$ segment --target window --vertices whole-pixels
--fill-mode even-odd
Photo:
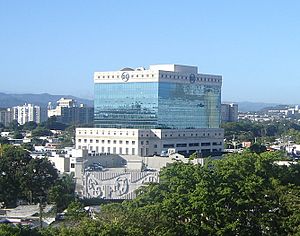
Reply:
[[[135,155],[135,148],[132,148],[132,155]]]
[[[102,143],[106,142],[104,141],[106,140],[101,140]]]
[[[199,146],[199,143],[189,143],[189,147],[192,147]]]
[[[163,148],[174,148],[174,144],[165,144],[164,143]]]
[[[119,150],[119,154],[122,154],[122,148],[120,146]]]
[[[113,140],[113,144],[116,144],[117,143],[116,140]]]
[[[71,163],[71,168],[75,168],[75,164],[73,163]]]
[[[129,141],[126,141],[126,144],[129,144]]]
[[[119,144],[122,144],[122,140],[119,140]]]
[[[87,139],[84,139],[84,143],[87,143]]]
[[[96,140],[96,143],[99,143],[99,140]]]
[[[154,144],[154,148],[157,148],[157,144]]]
[[[110,140],[107,140],[107,143],[110,144]]]
[[[81,139],[78,139],[78,142],[81,142]]]
[[[187,147],[187,144],[185,143],[180,143],[175,145],[177,146],[175,147]]]
[[[150,144],[149,143],[148,139],[146,142],[146,145]]]
[[[141,145],[144,145],[144,141],[141,141]]]
[[[201,146],[210,146],[210,142],[203,142],[205,143],[201,143]]]
[[[132,144],[135,144],[135,141],[132,141]]]

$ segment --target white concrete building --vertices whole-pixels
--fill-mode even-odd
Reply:
[[[223,151],[223,141],[224,133],[223,129],[214,128],[202,129],[124,129],[102,128],[76,128],[76,149],[86,149],[92,152],[99,153],[104,153],[130,155],[146,156],[161,155],[166,155],[171,148],[176,152],[185,155],[191,154],[196,151],[202,153],[203,155],[221,152]]]
[[[39,123],[42,121],[41,112],[41,108],[38,106],[31,104],[25,104],[21,106],[17,106],[13,107],[10,111],[11,113],[12,120],[17,120],[20,125],[22,125],[26,123],[26,122],[33,121],[37,123]]]
[[[69,108],[76,107],[77,105],[75,100],[73,99],[62,98],[57,101],[57,104],[55,108],[53,107],[52,106],[51,101],[48,105],[48,117],[57,116],[61,116],[62,114],[62,109],[65,108]]]

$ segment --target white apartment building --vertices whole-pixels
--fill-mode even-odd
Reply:
[[[11,109],[12,117],[13,120],[17,120],[20,125],[22,125],[26,123],[26,122],[33,121],[37,123],[40,123],[41,121],[41,108],[38,106],[31,104],[25,104],[21,106],[16,106]]]

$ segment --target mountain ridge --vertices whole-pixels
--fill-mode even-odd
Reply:
[[[24,105],[25,103],[29,104],[29,103],[43,107],[47,107],[48,103],[51,102],[52,104],[56,104],[56,103],[59,99],[63,97],[66,98],[70,98],[75,100],[79,103],[82,103],[90,107],[94,106],[93,105],[93,100],[82,98],[77,97],[72,95],[54,95],[47,93],[43,93],[37,94],[31,93],[13,94],[0,92],[0,107],[2,108],[6,108],[16,106]]]

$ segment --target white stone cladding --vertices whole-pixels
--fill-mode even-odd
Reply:
[[[170,149],[175,149],[176,152],[189,154],[199,150],[200,153],[215,152],[219,152],[223,151],[223,141],[224,133],[223,129],[217,128],[185,129],[126,129],[104,128],[76,128],[76,149],[85,149],[97,153],[106,153],[128,155],[149,156],[162,154],[162,152],[166,152]]]

